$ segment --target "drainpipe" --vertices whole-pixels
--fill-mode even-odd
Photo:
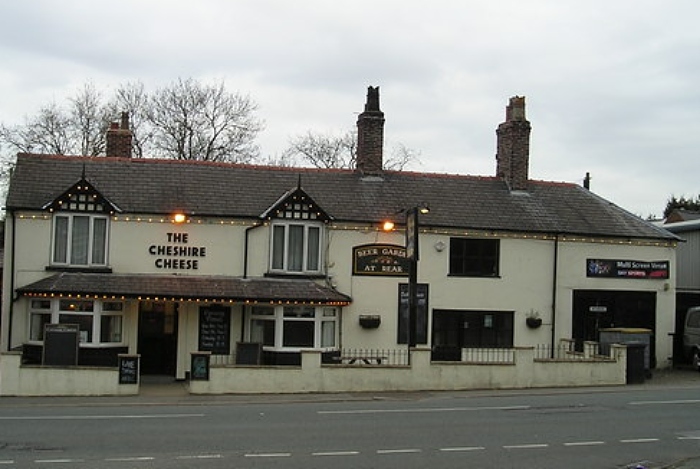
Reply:
[[[254,229],[262,226],[262,222],[256,222],[254,225],[247,227],[245,231],[244,250],[244,259],[243,274],[243,278],[246,279],[248,271],[248,257],[249,237],[249,233]]]
[[[16,241],[16,216],[14,210],[11,213],[12,226],[11,231],[12,236],[11,249],[10,286],[9,293],[11,297],[8,302],[9,308],[7,320],[8,321],[7,346],[7,351],[10,351],[12,347],[12,337],[13,319],[14,305],[17,300],[15,296],[15,275]],[[7,230],[7,226],[4,228]]]
[[[557,296],[558,274],[558,261],[559,239],[559,234],[555,234],[554,250],[553,271],[552,294],[552,309],[551,332],[551,354],[550,358],[555,358],[556,324]]]

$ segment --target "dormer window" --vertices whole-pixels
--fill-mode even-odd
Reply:
[[[285,195],[275,207],[269,211],[268,215],[271,223],[271,242],[270,271],[274,273],[313,274],[321,274],[322,266],[322,254],[324,223],[330,218],[300,189],[298,188],[290,194]]]
[[[88,267],[103,267],[107,265],[109,214],[114,212],[114,206],[97,192],[87,181],[82,180],[45,208],[55,213],[53,221],[52,252],[51,264],[55,266]]]
[[[274,222],[272,230],[272,251],[271,270],[299,273],[303,272],[316,273],[320,272],[321,244],[321,236],[322,224],[304,224],[281,222]]]

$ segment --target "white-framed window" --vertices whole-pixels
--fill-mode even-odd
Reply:
[[[252,342],[258,342],[268,349],[291,351],[297,351],[303,349],[331,349],[337,347],[339,313],[336,307],[297,305],[285,305],[283,306],[254,306],[248,309],[248,340]]]
[[[54,323],[75,324],[79,326],[80,345],[112,345],[123,344],[124,316],[124,304],[120,301],[108,301],[69,299],[30,299],[29,342],[44,342],[44,325]]]
[[[280,222],[276,221],[272,226],[271,246],[270,269],[274,272],[297,273],[320,273],[322,264],[322,237],[323,225],[319,223],[306,223]]]
[[[78,214],[64,213],[54,215],[52,261],[52,265],[81,266],[90,267],[107,265],[107,250],[109,217],[102,215],[83,213]]]

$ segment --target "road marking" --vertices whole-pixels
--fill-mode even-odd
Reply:
[[[376,414],[399,413],[422,413],[455,412],[480,411],[503,410],[526,410],[532,407],[523,405],[521,406],[506,406],[484,407],[463,407],[441,408],[427,408],[405,409],[368,409],[346,410],[322,411],[318,411],[317,413],[322,415],[327,414],[337,415],[348,414]]]
[[[564,446],[570,446],[568,447],[579,446],[588,446],[603,445],[606,443],[603,441],[581,441],[579,442],[568,442],[564,443]]]
[[[248,453],[243,455],[245,456],[243,457],[256,458],[265,458],[286,457],[290,457],[292,453]]]
[[[398,454],[413,453],[417,453],[421,452],[421,450],[416,448],[408,448],[404,449],[395,449],[377,450],[377,454]]]
[[[645,443],[656,442],[661,441],[657,438],[641,438],[637,439],[626,439],[620,440],[620,443]]]
[[[9,464],[13,464],[16,462],[13,460],[1,460],[0,463],[2,465]]]
[[[641,406],[644,405],[657,405],[680,404],[696,404],[700,403],[700,399],[693,399],[691,400],[674,400],[652,401],[640,401],[630,402],[629,405]]]
[[[312,453],[312,456],[347,456],[358,455],[360,451],[334,451],[332,452],[316,452]]]
[[[105,459],[105,461],[110,462],[132,462],[147,461],[151,461],[155,460],[155,457],[126,457],[122,458],[117,458]]]
[[[142,415],[103,415],[85,416],[75,415],[53,416],[26,416],[4,417],[0,417],[0,421],[24,421],[47,420],[94,420],[117,419],[167,419],[190,418],[196,417],[200,418],[205,416],[205,414],[144,414]]]
[[[681,436],[676,438],[679,440],[700,440],[700,436]]]
[[[35,460],[34,462],[38,464],[54,464],[75,463],[81,463],[86,461],[79,459],[52,459],[50,460]]]
[[[520,445],[506,445],[502,447],[505,449],[529,449],[542,448],[546,448],[550,445],[546,444],[522,444]]]
[[[206,455],[191,455],[179,456],[175,459],[182,460],[188,460],[209,459],[220,459],[224,457],[220,454],[210,454]]]
[[[485,447],[479,446],[476,446],[472,447],[459,447],[441,448],[440,451],[447,452],[461,452],[476,451],[485,450]]]

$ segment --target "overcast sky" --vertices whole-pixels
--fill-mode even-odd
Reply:
[[[386,118],[385,130],[386,152],[399,143],[420,152],[420,163],[411,170],[491,176],[495,174],[495,129],[503,119],[510,96],[526,96],[527,117],[531,124],[530,178],[580,183],[590,171],[592,191],[640,216],[660,215],[669,196],[699,196],[698,153],[700,146],[700,3],[696,0],[432,0],[186,0],[27,0],[4,2],[0,19],[0,123],[16,124],[48,102],[62,103],[89,82],[108,94],[121,84],[141,80],[150,91],[182,77],[215,82],[223,80],[229,90],[249,95],[259,104],[258,116],[267,124],[258,141],[264,155],[275,156],[284,151],[290,138],[308,131],[337,134],[353,129],[365,102],[367,86],[379,86],[381,106]]]

